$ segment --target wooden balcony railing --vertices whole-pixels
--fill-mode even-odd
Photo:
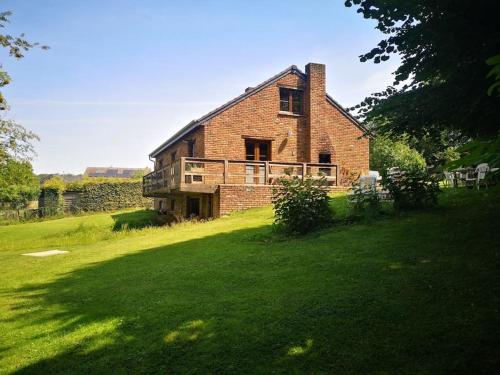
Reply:
[[[280,177],[293,176],[317,178],[325,177],[330,186],[337,186],[338,176],[338,170],[335,164],[266,161],[256,161],[198,158],[183,157],[176,161],[143,177],[143,196],[159,196],[172,191],[184,191],[213,193],[219,185],[225,184],[248,185],[274,185]]]

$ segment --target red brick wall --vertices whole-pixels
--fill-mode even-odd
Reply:
[[[272,145],[272,160],[277,161],[306,161],[305,148],[307,142],[305,138],[306,126],[306,116],[299,116],[279,114],[279,86],[299,87],[304,88],[305,82],[298,76],[294,74],[288,74],[276,83],[254,94],[210,120],[205,127],[205,154],[207,158],[245,159],[245,139],[241,136],[253,136],[257,138],[273,138]]]
[[[332,163],[339,165],[339,169],[344,168],[364,173],[368,171],[369,163],[369,155],[368,138],[362,138],[363,131],[335,107],[327,101],[325,86],[325,66],[320,64],[308,64],[306,71],[309,72],[306,82],[296,75],[291,73],[284,77],[276,83],[262,90],[223,112],[205,124],[205,157],[239,159],[245,159],[245,140],[241,136],[252,136],[264,138],[272,138],[272,160],[280,161],[319,162],[319,152],[328,152],[332,154]],[[305,110],[303,117],[279,114],[279,86],[295,87],[304,89]]]
[[[253,186],[231,185],[220,185],[217,194],[217,199],[214,201],[218,203],[214,213],[217,216],[221,216],[229,214],[230,212],[268,205],[271,203],[272,191],[272,186]]]
[[[328,103],[326,101],[326,86],[325,65],[311,63],[306,66],[307,84],[307,88],[305,94],[305,103],[307,122],[307,132],[308,148],[307,153],[309,162],[318,162],[319,151],[326,148],[318,143],[324,143],[323,139],[329,137],[332,133],[333,129],[335,125],[328,121],[326,107]]]
[[[242,210],[250,208],[266,206],[271,204],[272,194],[272,187],[255,185],[250,186],[234,185],[220,185],[219,189],[214,198],[214,217],[218,217],[229,214],[230,212]],[[331,187],[329,192],[334,192],[345,191],[346,189],[342,187]]]
[[[369,139],[363,136],[363,131],[353,124],[354,123],[331,104],[327,102],[324,126],[329,130],[325,133],[329,138],[325,141],[318,141],[320,151],[329,147],[332,154],[332,163],[337,164],[339,169],[339,174],[341,169],[347,169],[350,171],[356,171],[362,174],[368,173],[369,167]]]
[[[158,169],[159,161],[162,158],[164,166],[171,162],[171,155],[175,150],[177,158],[184,157],[188,156],[188,143],[183,140],[194,140],[195,142],[195,157],[204,157],[205,153],[205,144],[204,127],[199,127],[194,131],[190,134],[184,137],[184,139],[177,142],[172,145],[160,153],[155,159],[155,169]]]
[[[306,105],[310,143],[309,157],[311,162],[319,162],[319,153],[331,153],[332,163],[337,164],[339,169],[346,169],[350,171],[357,171],[362,174],[367,172],[369,168],[369,139],[363,136],[363,131],[326,99],[325,81],[326,77],[325,65],[311,63],[306,66],[307,81],[306,100]]]

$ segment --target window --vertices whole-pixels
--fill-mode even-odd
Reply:
[[[194,157],[195,155],[195,142],[194,140],[190,140],[187,142],[188,148],[188,157]]]
[[[158,159],[157,162],[157,169],[159,170],[163,168],[163,159]]]
[[[330,164],[331,164],[331,154],[329,153],[320,153],[319,156],[319,163]],[[324,174],[326,176],[331,176],[332,174],[332,172],[331,167],[327,167],[323,168],[319,168],[319,172],[322,174]]]
[[[329,153],[320,153],[319,156],[319,163],[324,163],[331,164],[331,154]]]
[[[246,160],[255,160],[255,146],[254,142],[247,141],[245,142],[246,154]]]
[[[259,159],[260,161],[264,161],[269,160],[269,143],[267,142],[260,142],[258,143],[259,149]]]
[[[175,199],[171,199],[170,203],[170,207],[171,211],[175,211]]]
[[[265,161],[271,160],[271,141],[266,140],[250,139],[245,139],[245,152],[246,160]]]
[[[172,162],[176,161],[177,157],[177,152],[175,151],[171,153],[171,160]]]
[[[280,88],[280,111],[290,112],[289,101],[289,90],[282,88]]]
[[[301,90],[285,88],[280,88],[280,111],[289,112],[296,114],[303,114],[303,91]]]
[[[292,100],[292,112],[295,114],[302,114],[302,92],[297,90],[292,90],[291,94]]]
[[[161,212],[163,208],[163,200],[159,200],[158,203],[158,210]]]

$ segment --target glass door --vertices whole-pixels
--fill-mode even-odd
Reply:
[[[246,160],[257,161],[271,161],[271,141],[260,140],[256,139],[246,139],[245,144]],[[265,184],[265,166],[263,165],[247,164],[245,167],[245,176],[246,174],[245,183],[248,184]]]

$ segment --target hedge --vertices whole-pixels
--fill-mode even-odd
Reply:
[[[74,205],[69,208],[73,211],[105,211],[136,207],[150,207],[152,203],[151,199],[142,197],[142,181],[130,181],[94,182],[86,181],[84,182],[69,184],[66,189],[67,193],[80,193],[79,199],[75,200]]]
[[[127,180],[117,181],[117,179],[106,181],[100,179],[95,181],[87,180],[77,182],[66,185],[64,192],[54,188],[48,187],[42,188],[42,192],[39,200],[41,207],[51,208],[47,210],[47,215],[62,211],[65,201],[63,196],[69,197],[72,195],[74,199],[66,199],[65,211],[78,212],[107,211],[137,207],[152,207],[152,199],[142,197],[142,182],[137,180]]]

